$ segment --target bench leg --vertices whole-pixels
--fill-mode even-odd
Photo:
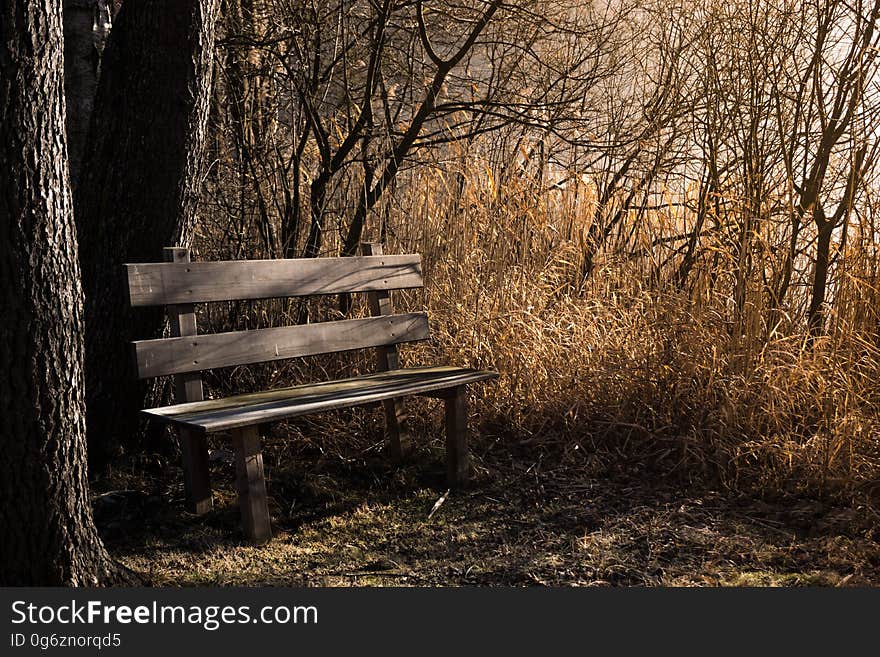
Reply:
[[[383,401],[385,416],[386,436],[387,434],[389,454],[393,463],[400,463],[410,451],[411,443],[409,434],[405,431],[404,424],[404,420],[403,399],[392,399]]]
[[[253,544],[264,543],[271,539],[271,528],[268,508],[262,456],[260,449],[260,436],[257,427],[246,427],[232,431],[232,438],[236,456],[237,486],[244,533]]]
[[[186,507],[189,512],[197,514],[203,514],[211,511],[213,506],[210,480],[207,439],[204,433],[198,432],[184,428],[179,431],[183,464]]]
[[[458,489],[466,487],[469,482],[470,469],[467,439],[467,396],[466,387],[462,386],[449,390],[445,397],[446,451],[448,484],[450,488]]]

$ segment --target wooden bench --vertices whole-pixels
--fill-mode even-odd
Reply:
[[[467,385],[497,377],[496,373],[455,367],[399,368],[397,344],[430,338],[426,313],[393,314],[390,290],[423,286],[419,255],[384,255],[380,245],[364,245],[360,257],[206,262],[191,262],[187,248],[165,248],[165,263],[126,264],[131,306],[166,306],[173,337],[133,342],[138,375],[141,379],[170,375],[175,376],[175,405],[143,410],[150,418],[173,424],[180,432],[187,509],[200,515],[213,508],[208,463],[207,433],[229,433],[235,452],[237,485],[244,532],[251,541],[259,544],[272,538],[258,427],[267,423],[314,412],[382,402],[390,454],[396,461],[404,455],[408,440],[403,432],[401,398],[413,394],[445,399],[447,472],[450,487],[462,487],[467,483],[469,471],[467,440]],[[342,293],[367,293],[371,317],[263,329],[198,335],[194,303],[338,294]],[[204,400],[201,374],[204,370],[364,348],[376,348],[378,372],[357,377]]]

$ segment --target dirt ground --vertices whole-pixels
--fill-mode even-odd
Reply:
[[[118,470],[94,485],[96,520],[109,549],[118,559],[155,585],[407,586],[512,585],[592,586],[791,585],[865,586],[880,583],[880,550],[877,514],[872,510],[799,497],[760,500],[692,484],[684,485],[630,462],[599,461],[576,447],[513,446],[500,438],[482,436],[475,445],[476,484],[471,491],[445,493],[442,436],[427,437],[401,468],[392,467],[382,458],[379,441],[354,454],[330,453],[310,443],[294,450],[288,440],[268,438],[265,457],[275,538],[265,547],[250,547],[241,538],[230,454],[219,441],[211,453],[216,509],[202,518],[184,512],[181,469],[157,457],[142,460],[136,468]]]

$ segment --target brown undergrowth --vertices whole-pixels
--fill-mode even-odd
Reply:
[[[444,363],[497,370],[500,380],[476,391],[472,413],[478,429],[493,431],[505,440],[554,445],[644,462],[669,475],[712,482],[732,492],[768,495],[791,492],[872,503],[880,489],[880,299],[873,244],[852,240],[838,258],[826,336],[808,340],[802,299],[792,293],[786,305],[773,305],[760,276],[748,281],[741,305],[734,304],[730,263],[725,257],[698,258],[686,283],[673,283],[677,252],[661,246],[680,221],[656,211],[650,220],[635,225],[625,257],[615,249],[600,253],[589,276],[584,276],[585,237],[596,207],[587,187],[535,195],[527,185],[499,191],[475,170],[466,178],[474,184],[452,189],[445,173],[422,168],[388,214],[386,251],[422,253],[426,289],[396,293],[397,308],[430,311],[432,340],[401,347],[403,364]],[[208,387],[214,395],[350,375],[372,368],[372,354],[352,352],[207,374]],[[199,322],[215,331],[291,323],[304,313],[299,301],[213,305]],[[358,433],[358,413],[319,415],[310,422],[331,437]],[[334,298],[306,302],[310,321],[341,318]],[[200,258],[229,257],[222,244],[204,243]],[[639,243],[658,245],[652,251],[632,249]],[[721,252],[710,243],[702,246],[708,254]],[[354,313],[365,313],[364,304],[355,302]],[[415,401],[414,422],[423,415]],[[324,448],[345,451],[344,443]]]
[[[240,544],[227,448],[221,440],[213,444],[219,508],[203,520],[182,513],[179,470],[162,455],[143,455],[98,485],[98,522],[121,561],[161,583],[269,584],[865,584],[878,582],[877,510],[880,499],[880,311],[876,255],[871,238],[838,245],[826,334],[813,342],[806,335],[803,300],[793,292],[784,304],[772,303],[760,266],[736,288],[736,270],[720,238],[706,238],[686,280],[676,278],[682,255],[669,235],[682,232],[686,219],[661,210],[634,224],[625,245],[600,251],[589,269],[585,236],[596,215],[595,197],[581,184],[540,194],[524,184],[502,189],[476,165],[461,181],[443,170],[420,167],[385,208],[386,252],[423,254],[425,290],[397,293],[397,307],[431,312],[432,341],[402,348],[404,364],[439,362],[497,370],[499,381],[475,388],[471,405],[478,484],[472,492],[450,495],[432,516],[429,512],[444,493],[439,408],[420,398],[409,402],[410,426],[420,446],[412,462],[398,470],[384,465],[378,412],[357,410],[319,415],[274,428],[266,453],[277,538],[265,549]],[[342,354],[207,374],[206,381],[212,395],[353,374],[372,367],[369,354]],[[288,323],[303,312],[297,301],[220,305],[205,312],[199,323],[216,331]],[[204,259],[231,255],[228,246],[206,234],[197,248]],[[335,302],[308,302],[310,320],[339,318]],[[366,238],[376,238],[379,228],[369,225]]]

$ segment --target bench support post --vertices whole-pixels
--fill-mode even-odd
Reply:
[[[184,474],[184,484],[186,507],[189,512],[200,515],[211,511],[213,507],[209,468],[207,439],[204,433],[180,428],[179,435],[180,439]]]
[[[260,448],[260,436],[257,427],[245,427],[233,430],[232,438],[235,451],[238,493],[244,533],[253,544],[263,544],[272,538],[262,456]]]
[[[411,448],[411,439],[404,426],[406,416],[402,399],[397,398],[383,401],[389,456],[394,463],[401,463]],[[393,314],[393,308],[390,293],[384,290],[367,293],[371,316],[388,315]],[[396,344],[377,348],[377,371],[384,371],[395,370],[399,368],[399,358]],[[365,256],[381,256],[385,253],[381,243],[361,243],[361,254]]]
[[[210,479],[208,446],[205,434],[182,428],[179,432],[183,464],[185,496],[187,510],[196,514],[203,514],[211,511],[213,506]],[[197,324],[194,304],[170,305],[167,310],[172,337],[197,335]],[[176,375],[174,380],[176,403],[200,401],[204,399],[201,374],[197,372]],[[191,262],[189,249],[181,247],[166,247],[163,252],[165,262],[182,263]]]
[[[450,489],[460,489],[468,486],[470,474],[470,469],[467,436],[467,422],[468,410],[466,386],[460,386],[449,390],[444,396],[445,406],[447,478]]]
[[[408,433],[402,430],[402,425],[404,421],[405,417],[402,400],[397,399],[383,401],[385,420],[386,433],[389,455],[392,461],[399,464],[403,461],[411,447]]]

